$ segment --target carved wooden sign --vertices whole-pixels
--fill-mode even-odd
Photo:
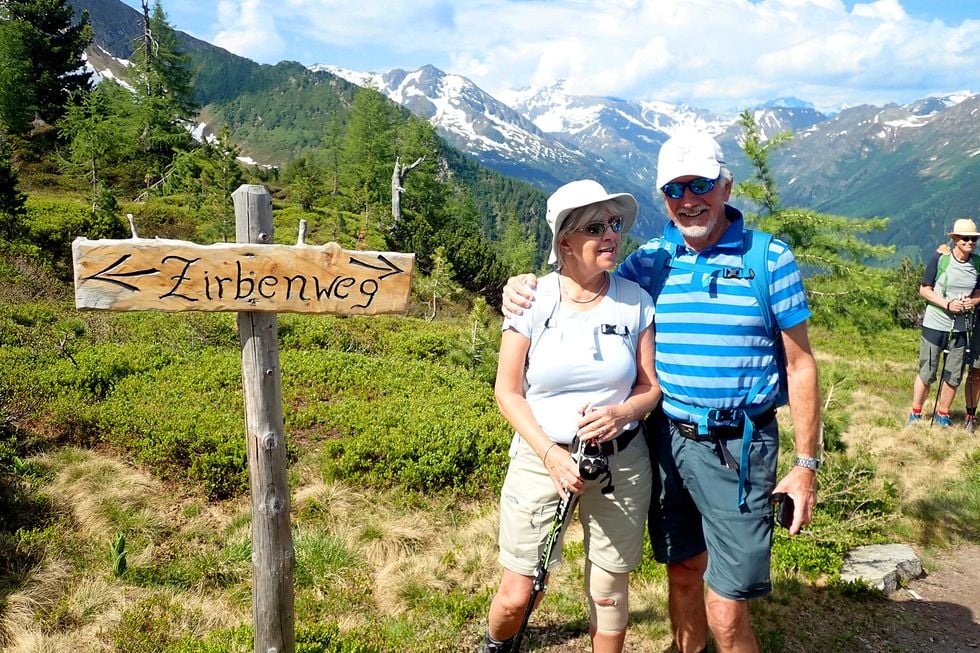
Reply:
[[[415,258],[414,254],[343,250],[336,242],[322,246],[238,244],[200,245],[181,240],[135,238],[114,240],[91,240],[77,237],[72,246],[77,308],[122,311],[148,310],[167,311],[240,311],[353,314],[405,313],[407,306]]]

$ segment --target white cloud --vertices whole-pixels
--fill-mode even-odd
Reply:
[[[369,56],[374,70],[397,67],[410,68],[427,63],[467,77],[494,94],[529,84],[549,84],[563,77],[570,92],[673,101],[720,109],[789,94],[826,106],[840,103],[904,101],[932,92],[975,86],[980,63],[980,20],[967,20],[956,26],[912,19],[899,0],[880,0],[855,4],[850,12],[841,0],[417,0],[394,3],[384,0],[220,0],[218,35],[211,40],[237,53],[265,62],[288,58],[360,69]],[[329,59],[304,60],[297,52],[325,54]]]
[[[211,40],[214,44],[240,55],[260,61],[278,60],[284,57],[286,50],[284,38],[278,33],[275,21],[263,0],[220,0],[217,4],[217,21],[218,31]]]

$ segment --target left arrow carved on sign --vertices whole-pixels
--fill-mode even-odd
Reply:
[[[125,272],[109,273],[109,271],[121,265],[127,260],[131,258],[131,254],[124,254],[106,267],[91,275],[82,279],[82,281],[99,280],[115,284],[132,291],[139,291],[139,287],[112,277],[122,277],[127,278],[144,276],[159,273],[160,269],[154,268]]]

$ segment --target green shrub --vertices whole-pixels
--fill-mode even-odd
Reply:
[[[177,644],[183,639],[180,626],[200,624],[203,620],[203,615],[197,610],[190,610],[164,596],[158,594],[138,602],[124,612],[119,623],[111,628],[109,633],[115,650],[130,653],[157,653],[164,651]]]
[[[296,635],[296,653],[381,653],[384,649],[372,644],[363,635],[351,636],[345,636],[341,634],[336,624],[314,624],[314,625],[298,628]]]
[[[813,521],[800,535],[791,538],[785,529],[777,528],[774,535],[773,554],[773,570],[797,571],[809,577],[826,576],[834,577],[838,574],[845,555],[853,547],[877,541],[883,537],[895,516],[897,505],[896,489],[878,478],[874,467],[870,460],[830,454],[820,472],[818,498]]]
[[[300,220],[307,220],[306,243],[313,246],[321,246],[329,242],[335,242],[345,249],[353,249],[357,248],[356,235],[363,219],[359,216],[334,208],[315,207],[309,210],[304,210],[298,206],[287,206],[274,212],[275,229],[274,238],[277,243],[294,244],[297,240]]]
[[[161,653],[252,653],[254,649],[254,632],[251,624],[243,624],[234,628],[216,630],[209,633],[204,638],[188,637],[163,649],[160,649]]]
[[[56,262],[69,268],[71,259],[71,245],[75,238],[82,236],[92,239],[111,238],[122,238],[128,236],[128,231],[120,220],[115,218],[109,219],[93,213],[90,205],[80,201],[29,198],[26,204],[25,228],[27,241],[36,245]]]
[[[193,240],[198,219],[189,208],[175,204],[172,198],[163,199],[152,197],[142,204],[124,205],[123,210],[133,214],[138,236],[142,238],[168,238],[186,240]]]
[[[347,317],[327,316],[285,315],[280,317],[279,335],[281,348],[302,350],[317,349],[373,355],[396,356],[432,362],[445,361],[450,354],[456,340],[469,335],[466,324],[451,322],[436,322],[397,316],[355,316]]]
[[[102,404],[99,421],[108,441],[132,451],[137,462],[157,467],[163,474],[183,474],[202,484],[208,496],[216,498],[229,496],[247,489],[245,426],[242,417],[241,363],[237,352],[211,350],[191,353],[186,358],[165,367],[146,370],[139,374],[130,375],[117,382],[110,398]]]
[[[497,410],[491,390],[464,371],[423,362],[391,357],[386,359],[330,352],[302,353],[290,351],[283,354],[284,393],[289,393],[286,404],[299,406],[286,419],[298,429],[336,430],[340,438],[326,442],[321,458],[325,475],[380,486],[396,484],[415,491],[454,489],[469,493],[484,492],[499,485],[506,462],[506,447],[512,432]]]

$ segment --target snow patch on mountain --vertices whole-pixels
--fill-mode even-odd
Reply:
[[[337,66],[322,64],[315,64],[308,67],[312,72],[326,72],[343,79],[353,84],[363,87],[370,85],[376,77],[381,77],[376,73],[355,71]]]
[[[89,51],[82,54],[85,69],[90,73],[93,85],[97,85],[105,80],[112,80],[131,92],[136,91],[121,75],[133,65],[129,60],[113,56],[98,45],[91,45]]]

